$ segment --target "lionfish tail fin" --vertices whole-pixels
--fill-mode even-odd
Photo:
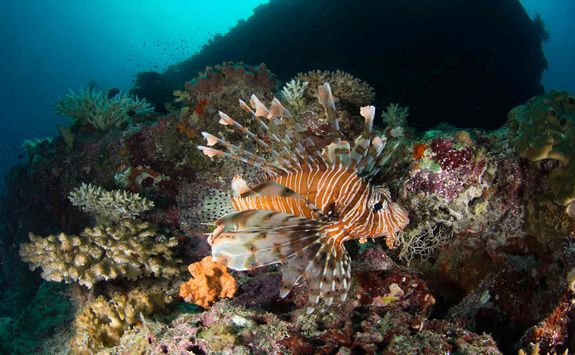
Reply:
[[[191,184],[191,187],[195,193],[194,193],[190,202],[190,207],[191,215],[190,219],[192,224],[197,225],[213,225],[213,221],[222,215],[233,212],[234,210],[231,200],[231,196],[223,191],[200,184]]]
[[[216,229],[208,240],[212,247],[212,258],[232,269],[240,271],[249,270],[271,264],[281,263],[285,265],[282,277],[281,297],[285,297],[295,285],[307,280],[310,305],[315,305],[322,299],[329,306],[336,298],[340,301],[345,301],[350,284],[350,273],[351,261],[341,242],[334,242],[328,235],[328,227],[325,223],[284,213],[260,210],[248,210],[227,215],[216,221]]]

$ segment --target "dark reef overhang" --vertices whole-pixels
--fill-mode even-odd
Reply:
[[[197,54],[160,74],[140,73],[133,92],[155,103],[163,103],[172,90],[182,88],[184,82],[192,79],[206,66],[232,60],[254,65],[263,62],[282,80],[287,80],[299,72],[316,69],[325,70],[342,69],[364,80],[374,87],[377,94],[375,105],[382,106],[394,101],[410,107],[412,114],[409,122],[418,128],[429,128],[442,121],[463,127],[495,128],[504,123],[507,112],[513,107],[542,92],[541,75],[546,66],[541,44],[543,38],[541,22],[531,20],[518,0],[420,0],[416,1],[390,0],[386,1],[374,0],[355,1],[345,0],[273,0],[268,4],[259,6],[248,20],[241,22],[228,33],[210,42]]]

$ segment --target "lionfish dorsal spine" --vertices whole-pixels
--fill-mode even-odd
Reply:
[[[318,86],[318,100],[320,104],[321,104],[325,111],[329,121],[332,125],[335,130],[339,131],[339,123],[334,99],[332,93],[330,84],[327,81],[323,84]]]
[[[363,130],[360,136],[356,138],[353,149],[350,154],[350,162],[354,163],[354,167],[357,173],[359,167],[364,159],[365,159],[369,152],[369,147],[372,134],[374,118],[375,116],[375,106],[365,106],[360,109],[360,114],[364,117],[365,121]]]

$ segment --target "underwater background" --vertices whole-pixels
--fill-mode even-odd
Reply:
[[[4,176],[9,168],[17,162],[23,140],[50,137],[55,134],[55,126],[67,121],[53,113],[52,106],[57,97],[65,95],[68,90],[93,84],[127,90],[132,86],[135,74],[140,71],[160,71],[194,54],[215,34],[223,34],[239,20],[249,17],[254,7],[266,1],[201,3],[194,1],[170,1],[158,6],[154,1],[122,2],[109,1],[78,3],[70,0],[49,3],[31,0],[18,2],[9,2],[2,5],[2,21],[0,34],[4,48],[0,57],[5,76],[2,82],[0,104],[4,125],[0,154],[0,175]],[[573,91],[574,79],[570,69],[575,45],[569,35],[574,29],[569,16],[575,5],[569,0],[521,0],[530,16],[541,15],[551,39],[543,44],[549,68],[543,73],[542,84],[547,88],[558,88]]]
[[[575,298],[575,161],[575,81],[574,0],[369,1],[328,0],[162,1],[22,1],[0,4],[0,65],[3,75],[0,85],[0,354],[57,353],[373,353],[410,354],[421,353],[506,354],[562,351],[575,348],[572,302]],[[380,205],[405,209],[410,223],[397,222],[382,238],[345,241],[352,272],[344,284],[347,299],[306,314],[317,288],[323,303],[339,294],[340,280],[327,292],[307,274],[285,298],[280,288],[285,274],[278,265],[266,265],[246,271],[216,257],[215,244],[208,245],[199,217],[215,221],[227,208],[206,211],[199,197],[228,189],[236,174],[255,181],[258,173],[233,162],[208,159],[221,153],[195,147],[212,144],[205,130],[252,152],[246,131],[233,132],[220,109],[254,132],[262,127],[246,118],[246,112],[280,112],[285,126],[275,126],[289,151],[310,155],[339,138],[360,145],[366,105],[375,105],[373,137],[382,137],[383,143],[367,139],[365,158],[387,162],[370,175],[370,183],[385,186]],[[337,128],[319,88],[326,80],[332,87]],[[271,146],[274,136],[267,131],[258,137]],[[265,160],[276,154],[254,149]],[[284,106],[271,104],[276,96]]]

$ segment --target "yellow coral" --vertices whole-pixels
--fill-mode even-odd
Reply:
[[[72,204],[79,207],[85,212],[93,216],[96,220],[98,224],[108,224],[126,219],[133,219],[154,207],[154,203],[138,194],[122,190],[117,190],[107,191],[100,187],[95,185],[82,183],[80,187],[74,189],[70,192],[68,197]]]
[[[125,331],[139,322],[139,314],[148,315],[165,310],[166,306],[173,301],[173,297],[166,294],[164,290],[158,288],[146,289],[136,288],[127,292],[115,292],[111,298],[102,295],[86,305],[78,314],[74,322],[74,335],[70,342],[71,348],[75,354],[92,354],[104,348],[116,345],[120,342],[121,337]]]
[[[168,239],[162,235],[158,235],[153,227],[148,223],[136,223],[129,220],[125,220],[114,226],[101,226],[85,229],[80,236],[70,236],[62,233],[56,236],[52,235],[45,238],[30,234],[31,243],[23,243],[20,248],[20,255],[22,259],[30,264],[32,271],[40,266],[43,270],[42,276],[46,281],[69,282],[75,281],[89,288],[99,281],[115,279],[121,277],[132,280],[149,276],[168,278],[178,275],[177,260],[173,258],[171,248],[178,244],[177,238]]]
[[[575,159],[571,158],[575,149],[575,97],[566,92],[552,91],[546,95],[530,99],[528,103],[514,108],[509,114],[508,124],[516,133],[515,150],[522,157],[534,161],[546,159],[553,159],[559,161],[559,166],[550,173],[550,187],[557,201],[563,205],[567,205],[575,200]]]
[[[192,276],[190,280],[181,285],[179,294],[186,302],[196,304],[201,306],[207,308],[215,301],[220,298],[228,297],[229,298],[233,297],[237,289],[236,280],[227,271],[227,267],[222,264],[213,261],[211,256],[207,256],[200,261],[189,265],[188,269]]]

